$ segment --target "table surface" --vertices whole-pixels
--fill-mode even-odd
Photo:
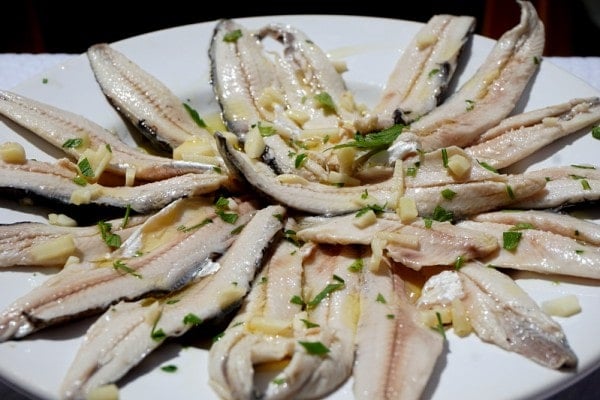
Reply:
[[[22,82],[38,75],[50,68],[77,56],[70,54],[14,54],[0,54],[0,89],[10,89]],[[600,57],[546,57],[545,59],[585,81],[600,91]],[[600,398],[600,367],[599,367],[573,385],[546,400],[595,400]],[[32,398],[1,381],[0,382],[0,400],[28,400]]]

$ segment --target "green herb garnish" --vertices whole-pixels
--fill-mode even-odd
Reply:
[[[466,111],[472,111],[474,109],[475,103],[473,100],[465,100],[466,104],[467,102]]]
[[[592,130],[592,137],[600,140],[600,126],[594,126]]]
[[[384,296],[380,293],[379,292],[376,298],[376,301],[383,304],[387,304],[387,302]]]
[[[428,78],[430,78],[436,75],[440,72],[440,69],[436,68],[434,69],[432,69],[428,74]]]
[[[170,364],[171,365],[166,365],[161,367],[161,370],[165,372],[172,373],[176,372],[178,368],[176,365]]]
[[[330,350],[323,343],[318,341],[316,342],[299,341],[298,343],[304,347],[308,354],[315,355],[323,355],[327,354]]]
[[[362,258],[358,258],[360,259],[356,259],[348,268],[348,269],[350,272],[354,272],[356,273],[361,272],[364,267],[364,262]]]
[[[337,275],[333,275],[333,279],[337,282],[327,284],[325,288],[315,296],[315,298],[307,303],[306,305],[308,309],[316,308],[315,307],[333,292],[344,288],[345,284],[344,280]]]
[[[260,121],[257,123],[257,127],[261,136],[264,137],[272,136],[272,135],[276,134],[276,131],[274,127],[270,125],[267,125],[263,126]]]
[[[442,335],[445,340],[446,338],[446,336],[444,326],[441,319],[441,314],[438,312],[436,312],[437,323],[436,330]]]
[[[143,277],[133,269],[129,267],[121,260],[115,260],[113,263],[113,268],[116,270],[120,270],[137,278],[140,279]]]
[[[484,168],[492,172],[497,173],[499,171],[490,165],[488,163],[477,160],[478,163]]]
[[[73,138],[65,141],[62,145],[63,148],[77,148],[81,146],[83,142],[83,139],[79,138]]]
[[[121,237],[117,234],[111,232],[112,228],[112,224],[108,223],[104,221],[98,221],[97,225],[100,231],[102,239],[109,247],[115,248],[119,248],[121,245]]]
[[[306,328],[309,329],[307,328],[319,327],[320,325],[318,324],[305,319],[300,319],[305,325]]]
[[[306,161],[307,155],[306,153],[301,153],[296,156],[294,164],[296,169],[301,168]]]
[[[204,120],[202,119],[197,111],[189,105],[185,103],[182,104],[190,116],[198,126],[202,128],[206,128],[207,126]]]
[[[458,270],[464,265],[464,260],[463,256],[458,256],[455,261],[454,263],[454,267],[457,271]]]
[[[448,168],[448,157],[447,150],[446,148],[442,148],[441,151],[443,166],[444,168]]]
[[[431,218],[436,221],[440,222],[451,221],[455,218],[453,212],[445,210],[445,209],[440,206],[436,206],[434,210]]]
[[[131,210],[131,205],[129,204],[127,204],[124,217],[120,226],[121,228],[122,229],[126,227],[129,221]]]
[[[447,189],[442,190],[441,194],[444,199],[448,200],[452,200],[455,196],[457,193],[452,190],[447,188]]]
[[[336,107],[331,96],[326,92],[322,92],[314,96],[315,100],[319,103],[320,107],[324,109],[327,112],[335,113],[336,111]]]
[[[357,133],[354,140],[334,146],[332,149],[335,149],[347,147],[353,147],[361,149],[379,149],[386,148],[393,143],[396,138],[400,135],[405,126],[401,124],[396,124],[389,128],[383,130],[379,132],[371,133],[364,135]]]
[[[225,34],[222,41],[231,43],[233,42],[237,42],[237,40],[243,36],[241,29],[237,29],[232,31]]]
[[[187,227],[183,225],[179,225],[177,228],[178,231],[186,232],[186,233],[199,228],[213,222],[211,218],[206,218],[201,222],[195,225],[188,227]]]
[[[503,248],[510,251],[514,250],[517,248],[520,241],[522,237],[522,233],[519,231],[505,231],[507,232],[503,232]]]
[[[87,181],[86,179],[81,176],[78,175],[74,177],[73,180],[74,183],[80,186],[86,186],[88,182]]]
[[[189,313],[183,317],[183,323],[186,325],[194,325],[192,326],[200,325],[203,321],[201,318],[196,315],[192,313]]]
[[[78,167],[82,175],[86,177],[94,177],[94,172],[92,168],[88,159],[84,158],[78,163]]]

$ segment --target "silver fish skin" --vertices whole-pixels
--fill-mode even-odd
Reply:
[[[465,148],[465,152],[479,161],[497,169],[505,168],[523,159],[549,144],[561,138],[596,124],[600,121],[600,101],[598,97],[591,98],[573,99],[567,102],[512,116],[501,121],[499,125],[487,131],[478,139],[477,143]]]
[[[187,140],[202,137],[208,140],[212,140],[212,136],[204,127],[200,127],[193,119],[184,107],[183,102],[167,87],[155,77],[143,69],[122,53],[106,43],[100,43],[90,46],[86,53],[95,77],[100,87],[105,95],[117,110],[130,120],[133,125],[157,147],[161,150],[170,151]]]
[[[198,277],[180,290],[158,299],[146,299],[135,302],[121,302],[112,307],[89,328],[84,340],[63,381],[61,392],[61,399],[84,399],[94,388],[117,381],[168,338],[179,336],[209,320],[227,312],[240,301],[250,289],[250,284],[263,260],[264,254],[282,228],[285,209],[280,206],[269,206],[256,212],[223,256],[217,260],[216,271],[206,276]]]
[[[294,296],[300,296],[302,292],[303,260],[312,250],[313,245],[308,244],[299,249],[296,245],[286,240],[281,240],[253,284],[250,292],[243,302],[240,310],[220,337],[218,341],[214,343],[209,351],[209,384],[222,399],[248,398],[259,389],[260,374],[257,370],[260,364],[283,360],[293,354],[295,344],[292,335],[295,318],[301,311],[301,305],[289,301]],[[286,379],[287,392],[294,392],[300,390],[304,380],[300,378],[303,374],[297,374]],[[293,228],[287,224],[286,228]],[[305,370],[304,374],[311,373]]]
[[[533,5],[528,1],[517,0],[521,10],[521,18],[519,24],[503,34],[476,73],[456,92],[439,106],[418,120],[411,124],[410,131],[420,136],[423,150],[427,151],[453,145],[464,147],[472,143],[487,130],[495,126],[512,111],[535,72],[539,66],[537,60],[541,59],[545,41],[545,33],[544,26]]]
[[[328,293],[301,312],[300,306],[284,310],[280,320],[271,307],[263,308],[264,299],[273,295],[268,288],[254,287],[262,293],[251,294],[244,313],[238,315],[219,341],[211,349],[211,381],[217,392],[225,399],[251,398],[255,392],[265,399],[284,399],[295,398],[302,399],[319,398],[331,392],[350,377],[354,356],[354,336],[358,316],[359,274],[349,272],[347,267],[361,254],[348,249],[331,249],[327,251],[311,245],[311,251],[303,254],[303,262],[294,261],[292,271],[285,273],[289,288],[284,291],[285,296],[279,299],[283,303],[289,303],[290,296],[312,300],[322,293]],[[276,376],[263,386],[257,385],[249,371],[254,371],[254,366],[279,361],[287,361],[275,371]],[[327,354],[311,354],[301,343],[322,344],[327,350]],[[324,291],[327,285],[334,285],[334,289]],[[273,331],[275,326],[283,327],[277,332]],[[266,326],[270,327],[269,331],[260,328]],[[262,320],[271,324],[258,324]]]
[[[77,207],[92,205],[113,207],[125,210],[129,205],[134,212],[147,213],[160,209],[176,199],[210,193],[220,188],[227,180],[227,176],[212,172],[202,174],[190,173],[166,179],[137,186],[121,186],[117,187],[105,186],[96,183],[81,186],[72,180],[77,176],[76,167],[69,160],[61,159],[54,164],[32,160],[28,160],[23,164],[14,164],[6,163],[0,160],[0,190],[10,191],[22,194],[26,197],[34,195],[69,208],[76,213]],[[90,199],[88,203],[75,204],[71,200],[73,193],[81,190],[90,192]]]
[[[211,83],[217,99],[221,107],[223,118],[229,130],[242,138],[250,130],[250,126],[266,119],[261,114],[261,108],[257,103],[263,91],[268,88],[278,88],[278,83],[272,63],[264,56],[262,44],[256,35],[234,20],[222,19],[217,23],[212,35],[209,51],[209,56],[211,64]]]
[[[465,306],[469,320],[477,336],[482,340],[496,345],[506,350],[520,354],[548,368],[555,369],[576,367],[578,358],[569,345],[566,337],[560,325],[544,312],[514,280],[494,268],[489,268],[477,263],[468,263],[458,271],[466,296],[461,300]]]
[[[507,250],[501,246],[497,252],[480,258],[480,262],[503,268],[508,268],[546,274],[555,274],[596,279],[600,279],[600,247],[582,242],[576,239],[536,228],[520,228],[522,224],[513,225],[494,222],[461,221],[458,225],[466,228],[475,230],[497,238],[499,243],[503,243],[503,233],[513,231],[516,227],[521,235],[516,248],[512,250]]]
[[[372,110],[372,114],[376,116],[378,130],[387,128],[396,123],[409,124],[435,108],[441,100],[449,83],[454,75],[460,54],[474,31],[475,19],[469,16],[435,15],[419,31],[404,50],[396,64],[389,78],[378,102]]]
[[[354,214],[332,217],[309,217],[299,221],[299,227],[295,234],[298,239],[317,243],[336,244],[355,244],[370,245],[376,237],[386,238],[385,233],[391,233],[415,240],[416,245],[411,247],[405,243],[391,239],[386,239],[385,249],[387,257],[412,269],[419,270],[424,266],[454,265],[459,257],[465,261],[490,255],[498,249],[498,242],[494,235],[488,235],[472,229],[465,229],[449,223],[433,221],[428,228],[421,218],[409,224],[403,224],[394,213],[386,212],[379,215],[375,223],[364,228],[359,228],[353,224]]]
[[[428,187],[407,187],[404,195],[414,199],[420,216],[432,216],[438,207],[442,207],[443,209],[452,213],[455,219],[460,219],[473,215],[507,206],[511,207],[543,190],[547,183],[543,177],[526,174],[507,175],[505,181],[491,180],[450,184]],[[455,193],[451,199],[446,198],[441,195],[442,191],[448,189]]]
[[[596,246],[600,246],[600,225],[568,214],[564,214],[543,210],[513,210],[509,212],[505,211],[499,211],[479,214],[472,217],[472,220],[478,222],[492,222],[512,225],[525,224],[530,224],[534,229],[538,229],[561,235],[567,237]]]
[[[224,253],[234,239],[233,230],[247,222],[255,212],[250,203],[240,202],[236,207],[239,217],[234,224],[230,224],[217,217],[215,207],[209,199],[194,198],[175,201],[150,218],[136,230],[120,248],[111,253],[109,257],[97,261],[71,264],[28,293],[16,300],[0,313],[0,341],[23,337],[42,328],[84,315],[94,314],[123,299],[133,300],[152,293],[172,291],[184,285],[209,264],[213,255]]]
[[[353,392],[356,399],[419,399],[430,379],[438,359],[442,353],[444,339],[442,335],[423,325],[418,310],[409,301],[401,278],[382,263],[378,272],[364,271],[361,293],[361,310],[356,337],[356,355],[353,371]]]
[[[101,258],[112,250],[103,239],[98,226],[67,227],[35,222],[24,222],[6,225],[0,225],[0,267],[10,268],[24,266],[55,266],[62,267],[65,261],[64,257],[54,258],[45,258],[41,259],[33,254],[32,249],[39,245],[67,235],[72,237],[76,250],[73,256],[77,257],[82,261],[89,261]],[[147,216],[132,216],[127,219],[126,227],[123,227],[123,219],[103,221],[111,226],[111,233],[119,236],[123,242],[131,235],[137,226],[144,222]]]
[[[277,24],[270,24],[258,31],[261,37],[270,36],[284,44],[283,56],[289,63],[294,76],[302,78],[301,86],[308,97],[304,99],[304,104],[308,103],[313,110],[319,110],[317,119],[330,112],[338,117],[340,121],[337,125],[342,126],[344,121],[351,124],[360,116],[353,106],[347,107],[347,102],[344,98],[349,95],[346,83],[325,52],[303,32],[289,25]],[[324,102],[317,98],[325,93],[334,106],[332,110],[329,103],[323,108]],[[319,127],[322,123],[316,123],[314,127]],[[309,121],[307,127],[312,127]],[[298,102],[291,105],[298,106]],[[282,79],[285,81],[290,79]]]
[[[331,215],[337,215],[357,211],[364,206],[361,196],[367,190],[370,197],[379,205],[390,204],[390,200],[394,197],[397,191],[397,185],[393,179],[370,185],[340,188],[335,186],[311,182],[287,184],[279,181],[275,173],[264,163],[251,159],[243,152],[235,149],[226,137],[217,131],[216,136],[219,149],[230,170],[244,180],[259,194],[291,208],[312,213]]]
[[[580,166],[573,166],[553,167],[527,172],[523,175],[527,177],[535,179],[540,178],[547,180],[545,187],[538,192],[523,198],[513,204],[512,207],[520,209],[556,209],[564,206],[588,202],[596,201],[600,199],[600,171],[597,166],[591,165],[582,165]]]
[[[215,165],[177,160],[143,153],[127,145],[114,134],[90,120],[80,115],[7,91],[0,91],[0,114],[34,133],[75,160],[79,159],[87,148],[96,149],[102,146],[109,146],[111,153],[111,158],[105,170],[119,176],[125,176],[129,168],[135,169],[135,178],[142,181],[152,181],[164,179],[189,173],[203,173],[213,169]],[[83,144],[77,146],[66,146],[67,141],[81,139]]]

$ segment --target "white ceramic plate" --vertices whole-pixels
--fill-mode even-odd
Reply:
[[[558,319],[580,361],[578,371],[574,373],[550,370],[520,356],[482,342],[474,335],[461,339],[448,330],[446,351],[430,382],[424,397],[432,399],[508,399],[545,397],[569,385],[600,363],[600,288],[597,282],[581,280],[562,281],[558,284],[552,279],[518,279],[519,283],[537,302],[567,294],[576,294],[584,311],[570,318]],[[336,58],[346,60],[349,70],[343,75],[360,102],[373,105],[402,50],[423,24],[399,20],[360,17],[315,15],[311,16],[272,16],[237,20],[248,28],[256,28],[270,22],[288,23],[304,31],[311,39]],[[167,85],[184,100],[188,100],[204,116],[218,111],[209,81],[208,46],[215,23],[209,22],[155,32],[114,43],[115,47]],[[24,339],[0,344],[0,376],[38,397],[56,399],[60,383],[81,342],[81,337],[93,319],[88,319],[64,327],[48,329]],[[122,399],[217,398],[207,382],[207,350],[169,343],[153,353],[119,383]],[[122,118],[111,108],[96,84],[86,57],[83,55],[15,88],[18,93],[82,115],[125,137],[130,133]],[[542,62],[540,71],[523,97],[518,110],[529,110],[566,101],[572,98],[599,95],[596,91],[585,83],[547,62]],[[542,166],[595,163],[600,143],[586,132],[560,141],[525,166],[530,169]],[[4,308],[48,277],[47,272],[27,268],[0,271],[0,308]],[[30,158],[50,160],[64,155],[12,124],[0,122],[0,141],[17,141],[24,145]],[[472,75],[493,46],[493,40],[475,36],[463,66],[457,71],[458,85]],[[0,223],[7,223],[26,220],[43,221],[44,216],[0,199]],[[351,380],[331,397],[337,399],[352,398]],[[177,373],[164,373],[159,367],[165,364],[178,365]]]

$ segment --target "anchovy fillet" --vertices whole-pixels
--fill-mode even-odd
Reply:
[[[513,225],[502,223],[488,222],[463,221],[458,225],[466,228],[481,232],[496,238],[500,244],[504,242],[503,235],[507,232],[518,232],[520,236],[516,248],[509,251],[502,247],[496,252],[480,258],[481,262],[499,267],[549,274],[553,274],[600,279],[600,247],[582,242],[573,238],[536,228],[523,227],[523,222]]]
[[[106,170],[123,177],[129,168],[134,170],[136,179],[144,181],[152,181],[164,179],[188,173],[203,173],[214,168],[213,165],[184,161],[180,161],[148,154],[135,150],[120,140],[117,136],[84,117],[20,95],[6,91],[0,91],[0,113],[11,120],[34,133],[55,147],[63,151],[75,160],[82,156],[84,150],[89,148],[94,150],[106,146],[110,147],[111,159],[107,165]],[[68,141],[79,140],[82,144],[67,145]]]
[[[520,211],[515,210],[511,211],[500,211],[480,214],[472,217],[471,219],[478,222],[490,222],[513,225],[524,224],[529,224],[532,228],[543,230],[588,243],[596,246],[600,245],[600,225],[571,215],[541,210],[524,210]]]
[[[411,125],[410,131],[420,136],[423,149],[427,151],[452,145],[463,147],[469,145],[488,129],[496,125],[512,111],[538,66],[544,47],[544,27],[533,5],[528,1],[518,1],[521,8],[521,19],[518,25],[502,35],[475,75],[441,105]]]
[[[63,266],[64,260],[55,258],[41,259],[33,254],[32,249],[36,246],[53,240],[69,234],[73,239],[76,250],[73,255],[78,257],[82,261],[89,261],[101,258],[112,250],[103,239],[98,226],[70,227],[31,222],[23,222],[6,225],[0,225],[0,267],[33,266]],[[126,240],[133,232],[147,217],[143,216],[132,216],[127,219],[126,226],[123,227],[124,219],[105,221],[111,228],[111,233],[119,236],[122,241]]]
[[[435,15],[427,23],[415,36],[406,48],[397,62],[382,93],[378,103],[371,112],[377,117],[377,129],[385,129],[396,123],[409,124],[434,109],[440,101],[448,84],[453,77],[456,69],[458,59],[464,47],[474,30],[475,19],[469,16]]]
[[[353,391],[356,399],[419,399],[431,376],[438,359],[442,352],[444,339],[442,335],[424,326],[417,310],[409,301],[401,278],[386,266],[382,265],[377,273],[370,271],[364,273],[361,295],[361,312],[356,337],[357,347],[353,374],[354,382]]]
[[[10,164],[0,161],[0,190],[7,192],[13,192],[12,196],[28,197],[32,195],[71,210],[75,214],[80,214],[77,210],[82,204],[75,205],[71,200],[74,192],[81,191],[90,191],[90,201],[82,206],[101,206],[125,209],[129,205],[134,212],[147,213],[161,208],[178,198],[194,196],[214,192],[225,183],[228,177],[212,172],[201,174],[190,173],[137,186],[125,186],[115,187],[92,184],[81,186],[72,180],[78,175],[73,165],[69,161],[63,162],[59,161],[57,165],[33,160],[29,160],[24,164]]]
[[[546,367],[555,369],[576,367],[578,359],[570,347],[563,331],[559,324],[541,310],[537,304],[509,277],[493,268],[488,268],[478,264],[471,263],[462,267],[458,272],[467,296],[461,300],[464,304],[471,324],[478,337],[484,341],[496,344],[505,350],[518,353]]]
[[[556,208],[579,203],[596,201],[600,199],[600,173],[597,167],[592,165],[582,165],[580,166],[573,166],[555,167],[542,169],[525,173],[525,177],[536,179],[542,178],[547,180],[545,187],[538,192],[523,198],[513,204],[512,207],[522,209],[545,209]]]
[[[209,276],[196,278],[193,282],[183,288],[155,301],[145,299],[134,303],[122,302],[112,307],[91,326],[86,334],[83,345],[76,356],[63,382],[61,391],[64,399],[76,399],[83,398],[94,388],[117,380],[123,376],[134,366],[163,343],[166,338],[179,336],[208,320],[223,314],[238,303],[250,289],[250,285],[267,249],[282,226],[281,220],[286,210],[279,206],[269,206],[257,212],[247,224],[226,253],[217,261],[218,270]],[[160,336],[156,338],[156,332],[161,332]]]
[[[80,316],[96,313],[123,299],[132,300],[151,293],[172,291],[182,286],[207,266],[214,254],[223,254],[234,238],[234,230],[248,221],[255,210],[247,203],[240,203],[237,210],[239,217],[234,224],[230,224],[217,217],[215,207],[205,199],[185,199],[174,202],[150,218],[118,249],[104,259],[72,264],[11,304],[0,315],[0,341],[22,337],[47,326]]]
[[[483,162],[494,168],[500,169],[511,165],[521,160],[547,145],[563,137],[600,122],[600,97],[580,99],[573,99],[568,102],[525,113],[519,114],[505,119],[497,126],[482,134],[477,143],[466,148],[465,152],[480,162]]]
[[[198,137],[202,137],[212,140],[210,133],[195,122],[183,106],[182,102],[170,89],[123,54],[106,43],[99,43],[90,47],[87,52],[88,58],[96,79],[103,92],[119,112],[125,115],[139,131],[161,150],[169,151],[186,141]]]
[[[371,185],[351,187],[340,187],[311,182],[303,184],[288,184],[280,182],[277,177],[269,167],[263,163],[251,159],[244,153],[235,149],[223,135],[217,132],[216,136],[219,149],[230,170],[241,176],[251,187],[264,196],[282,204],[295,209],[313,213],[333,215],[342,214],[358,210],[364,206],[361,201],[361,196],[367,189],[370,196],[377,199],[378,204],[386,204],[391,200],[397,189],[391,179],[381,183]]]

